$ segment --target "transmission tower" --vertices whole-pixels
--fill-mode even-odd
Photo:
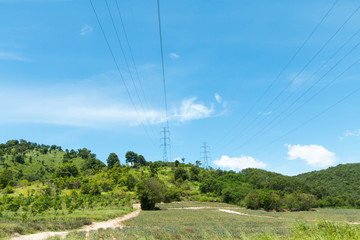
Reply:
[[[201,156],[202,164],[204,169],[208,169],[209,165],[210,155],[210,147],[206,144],[208,143],[204,142],[200,149],[201,149]]]
[[[163,160],[164,162],[168,162],[171,157],[170,156],[170,151],[171,147],[170,142],[170,132],[168,128],[167,127],[163,127],[161,133],[161,140],[160,138],[161,144],[160,146],[163,150]]]

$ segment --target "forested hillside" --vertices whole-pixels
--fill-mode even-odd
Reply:
[[[324,204],[328,204],[338,206],[344,205],[344,201],[352,201],[354,202],[359,201],[360,195],[360,163],[354,163],[350,164],[341,164],[335,167],[331,167],[325,170],[317,171],[301,174],[294,178],[304,182],[311,187],[311,192],[320,199],[324,199]]]
[[[159,201],[171,202],[175,200],[220,201],[239,205],[254,209],[277,210],[285,209],[294,210],[307,210],[313,207],[360,207],[360,164],[353,164],[341,165],[324,170],[312,172],[293,177],[286,176],[276,173],[258,169],[245,169],[239,172],[210,169],[203,169],[198,161],[194,164],[176,161],[172,162],[155,162],[147,161],[143,156],[130,151],[119,157],[114,153],[110,153],[106,165],[101,161],[89,150],[85,148],[74,150],[63,149],[59,146],[33,143],[22,140],[11,140],[4,144],[0,144],[0,189],[3,194],[0,207],[6,209],[12,206],[14,210],[20,209],[25,194],[33,196],[32,200],[27,199],[27,206],[33,207],[33,213],[39,210],[44,211],[55,207],[50,204],[40,207],[34,203],[42,197],[45,191],[48,196],[54,196],[47,201],[60,201],[57,206],[73,209],[84,207],[88,204],[89,196],[98,196],[101,202],[101,196],[111,195],[116,197],[119,201],[123,198],[132,201],[142,200],[145,194],[152,194],[157,195],[152,205]],[[9,203],[9,197],[18,199],[19,204],[15,207]],[[153,193],[144,192],[152,186],[157,186]],[[63,207],[62,201],[67,202]],[[79,204],[78,197],[82,198]]]

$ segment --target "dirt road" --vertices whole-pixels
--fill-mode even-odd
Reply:
[[[137,210],[126,215],[125,216],[110,220],[103,222],[95,222],[90,225],[86,226],[85,226],[81,229],[76,231],[82,232],[83,231],[87,232],[87,237],[88,239],[89,232],[92,230],[97,230],[101,228],[121,228],[125,227],[120,223],[122,222],[135,217],[138,216],[141,210],[138,208],[141,207],[137,204],[133,207],[138,209]],[[46,239],[53,236],[58,236],[65,239],[66,235],[71,231],[65,231],[63,232],[42,232],[34,234],[18,236],[10,239],[11,240],[41,240]],[[75,230],[70,230],[73,231]]]

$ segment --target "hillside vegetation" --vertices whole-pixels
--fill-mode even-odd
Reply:
[[[142,156],[129,150],[121,160],[115,153],[110,153],[106,165],[89,150],[85,148],[74,150],[63,149],[59,146],[33,143],[22,140],[11,140],[0,145],[0,238],[15,233],[30,233],[41,230],[62,230],[68,227],[76,228],[81,225],[90,223],[95,220],[104,220],[116,217],[130,211],[132,203],[140,201],[142,209],[155,209],[157,203],[188,200],[202,202],[221,202],[233,204],[253,209],[276,210],[276,211],[289,210],[294,211],[309,210],[314,207],[341,207],[360,208],[359,192],[360,164],[341,165],[324,170],[291,177],[259,169],[245,169],[239,172],[210,169],[203,169],[198,161],[194,164],[182,162],[149,162]]]
[[[311,188],[311,192],[318,198],[323,199],[322,203],[320,200],[319,204],[323,205],[336,206],[341,206],[346,205],[345,201],[355,206],[357,201],[359,200],[360,192],[360,163],[354,163],[352,164],[341,164],[335,167],[331,167],[325,170],[317,171],[301,174],[295,177],[295,178],[308,184]]]
[[[105,193],[120,192],[135,199],[135,189],[141,189],[142,184],[146,184],[145,180],[151,178],[157,179],[153,184],[161,183],[157,187],[164,186],[159,200],[164,200],[168,201],[185,199],[207,201],[219,201],[246,206],[253,209],[259,208],[280,210],[284,208],[296,210],[305,210],[314,207],[339,207],[343,206],[360,207],[360,164],[352,164],[340,165],[323,170],[311,172],[292,177],[286,176],[276,173],[258,169],[245,169],[240,172],[206,169],[201,168],[201,164],[188,164],[177,162],[147,162],[143,156],[130,151],[125,154],[124,160],[120,160],[116,154],[111,153],[107,159],[108,167],[89,150],[85,148],[74,150],[63,149],[59,146],[33,143],[23,140],[11,140],[4,144],[0,144],[0,187],[3,193],[17,196],[39,185],[49,189],[60,195],[69,190],[73,190],[77,193],[81,194],[100,195]]]

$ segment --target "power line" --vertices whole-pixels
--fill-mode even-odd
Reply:
[[[122,74],[118,63],[115,57],[115,55],[112,49],[108,39],[103,28],[97,13],[92,1],[93,0],[89,0],[90,2],[95,15],[98,23],[100,27],[101,31],[109,50],[112,57],[113,61],[115,64],[120,77],[128,95],[131,102],[139,118],[141,119],[141,117],[134,102],[129,89]],[[145,126],[141,120],[140,122],[146,134],[149,138],[155,147],[155,144],[149,134]]]
[[[166,117],[166,121],[167,127],[169,130],[168,112],[167,92],[166,87],[166,82],[165,73],[164,62],[163,45],[162,36],[161,19],[160,8],[160,4],[159,0],[157,0],[158,19],[159,32],[160,42],[161,57],[162,71],[163,86],[164,94],[165,107]]]
[[[109,6],[108,1],[109,0],[105,0],[106,5],[108,13],[109,13],[113,28],[116,34],[118,44],[119,44],[121,51],[123,57],[127,68],[129,73],[130,78],[135,90],[135,92],[139,101],[141,109],[142,109],[144,113],[146,112],[141,98],[140,97],[138,90],[133,77],[132,72],[128,63],[128,62],[123,46],[120,39],[118,31],[115,24],[114,19]],[[144,121],[147,121],[149,125],[149,120],[146,120],[146,117],[144,117]],[[153,130],[151,127],[149,128]]]
[[[326,77],[327,74],[331,71],[339,64],[351,53],[360,45],[360,42],[359,42],[339,60],[321,77],[316,81],[304,92],[299,96],[278,115],[274,118],[258,132],[254,135],[258,135],[278,119],[285,113],[293,106],[303,97],[315,86],[322,80]],[[354,63],[337,77],[332,81],[323,87],[324,88],[326,88],[337,79],[358,62],[357,60],[355,63]],[[286,101],[289,99],[285,100]]]
[[[311,58],[305,65],[301,70],[301,71],[296,74],[292,81],[290,81],[288,85],[271,101],[267,106],[264,111],[265,113],[269,107],[286,91],[291,87],[293,83],[305,70],[316,58],[325,48],[334,38],[343,28],[359,10],[360,8],[360,4],[350,15],[343,23],[335,32],[321,47]],[[280,108],[286,101],[282,101],[279,106],[274,109],[276,109]]]
[[[235,125],[235,126],[230,129],[229,130],[221,140],[220,142],[224,140],[226,136],[230,134],[231,133],[233,129],[237,128],[242,122],[254,109],[263,98],[273,86],[279,79],[280,77],[286,70],[304,47],[312,37],[336,5],[339,0],[335,0],[331,7],[330,7],[326,13],[312,31],[309,35],[301,45],[292,56],[279,73],[276,77],[260,96],[256,101]],[[255,121],[261,116],[259,115],[258,114],[254,121]]]
[[[118,0],[116,0],[115,3],[116,3],[116,7],[121,24],[123,31],[124,35],[127,45],[131,59],[131,61],[135,71],[137,80],[138,80],[141,92],[147,109],[151,109],[150,106],[149,102],[144,91],[143,86],[135,61],[130,43],[125,26],[120,9],[118,2]],[[150,125],[152,131],[156,134],[156,132],[154,128]]]
[[[300,124],[296,127],[286,133],[282,136],[278,138],[275,139],[268,144],[263,146],[263,148],[269,146],[285,137],[291,133],[305,126],[311,122],[312,121],[324,114],[339,104],[344,101],[348,98],[360,91],[360,87],[356,89],[348,94],[344,97],[340,99],[336,102],[316,115],[304,122]]]
[[[302,69],[293,79],[294,80],[289,82],[289,83],[281,92],[277,94],[275,98],[273,98],[271,102],[268,103],[263,112],[268,112],[269,108],[284,92],[291,86],[293,81],[297,79],[300,75],[313,61],[324,49],[331,41],[341,30],[360,9],[360,4],[349,16],[335,32],[321,47],[312,57],[305,65]],[[244,128],[241,133],[245,132],[245,131],[251,127],[256,124],[261,115],[259,114],[258,113],[257,117]],[[275,109],[274,107],[275,110],[280,108],[282,105],[288,101],[282,101]],[[285,100],[288,100],[292,95],[290,94],[288,98]],[[269,116],[265,116],[265,120],[267,117]]]
[[[306,104],[309,102],[327,88],[338,79],[345,73],[353,67],[360,62],[360,59],[358,59],[352,64],[326,85],[314,94],[307,100],[300,105],[293,111],[276,123],[273,127],[277,126],[278,125],[296,112]],[[263,135],[265,133],[264,128],[260,131],[258,132],[241,145],[239,148],[243,147],[249,144],[255,137],[259,137]]]
[[[323,91],[331,85],[345,73],[353,67],[360,62],[360,59],[357,60],[342,72],[325,86],[318,91],[314,94],[308,99],[300,105],[294,110],[291,112],[277,123],[278,124],[274,126],[276,126],[285,120],[296,112],[306,104],[311,101],[311,100],[317,96]]]

